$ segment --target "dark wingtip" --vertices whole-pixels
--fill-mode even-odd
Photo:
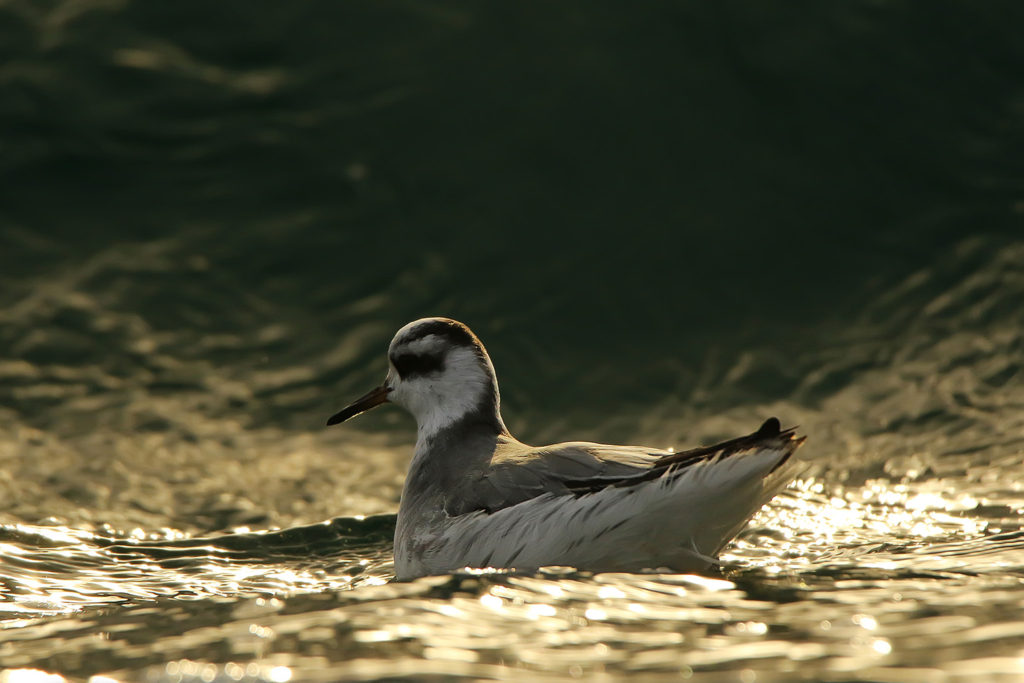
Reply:
[[[757,437],[769,437],[781,435],[781,424],[778,418],[774,417],[770,417],[763,423],[756,433]]]

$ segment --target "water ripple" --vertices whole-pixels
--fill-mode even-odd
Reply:
[[[825,497],[820,483],[807,479],[761,513],[725,557],[724,572],[718,577],[654,574],[590,574],[556,567],[531,575],[485,570],[390,584],[392,516],[348,518],[275,532],[157,540],[94,534],[66,528],[7,524],[0,531],[0,569],[6,597],[0,655],[9,666],[119,678],[144,670],[146,680],[274,680],[283,676],[314,680],[342,664],[356,679],[408,675],[421,663],[419,674],[479,678],[510,666],[524,676],[600,675],[635,673],[704,676],[747,668],[768,680],[840,678],[854,671],[875,671],[886,680],[918,676],[957,681],[966,674],[965,662],[978,661],[995,676],[1015,674],[1015,654],[1024,634],[1015,615],[1024,601],[1024,530],[987,531],[988,522],[1006,526],[1005,507],[972,505],[967,492],[952,501],[930,493],[932,485],[887,487],[878,482]]]

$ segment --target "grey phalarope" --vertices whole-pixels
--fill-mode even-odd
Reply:
[[[797,471],[789,456],[806,440],[771,417],[754,433],[717,444],[678,452],[645,447],[572,442],[534,448],[512,437],[501,418],[498,386],[491,360],[478,338],[464,324],[447,318],[425,318],[405,325],[394,337],[388,350],[389,370],[384,383],[328,419],[328,425],[337,424],[388,401],[402,406],[417,419],[417,441],[400,503],[394,541],[395,567],[398,580],[445,573],[467,567],[531,570],[550,565],[566,565],[590,571],[629,571],[661,569],[683,572],[704,571],[716,565],[719,552],[763,505],[791,482]]]

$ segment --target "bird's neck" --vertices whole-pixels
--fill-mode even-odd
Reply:
[[[458,435],[470,433],[497,437],[509,435],[496,403],[478,405],[473,409],[457,414],[439,410],[427,411],[416,416],[417,426],[417,440],[416,449],[417,453],[428,447],[432,442],[443,441],[450,441]]]
[[[399,516],[409,518],[433,518],[441,516],[449,506],[459,507],[459,500],[470,493],[464,489],[474,479],[473,474],[487,469],[499,444],[514,441],[497,414],[486,420],[478,415],[469,415],[434,432],[428,433],[420,429],[414,453],[405,482]]]

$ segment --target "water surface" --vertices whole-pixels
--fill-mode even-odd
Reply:
[[[683,677],[706,681],[986,681],[1024,678],[1024,465],[1024,47],[1017,4],[918,6],[895,2],[823,3],[807,9],[766,8],[755,2],[480,6],[460,2],[181,4],[176,2],[0,2],[0,639],[0,680],[175,681]],[[400,410],[382,410],[328,431],[323,420],[384,377],[386,344],[399,326],[423,315],[448,315],[469,323],[489,347],[501,381],[505,422],[527,443],[575,439],[687,447],[749,432],[771,414],[808,435],[801,478],[763,510],[723,555],[722,575],[598,574],[555,567],[531,576],[487,571],[393,583],[390,540],[415,426]]]

